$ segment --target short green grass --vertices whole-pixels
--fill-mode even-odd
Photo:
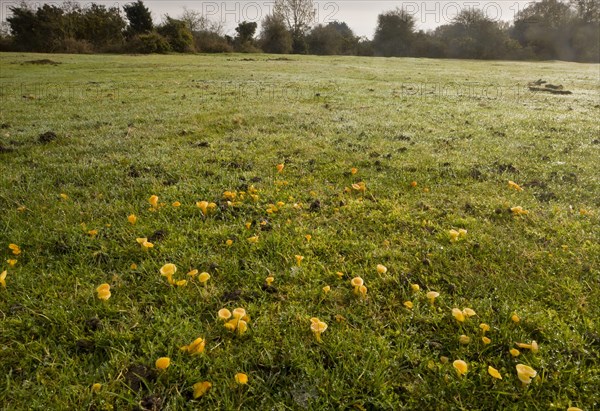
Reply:
[[[0,401],[3,409],[201,409],[294,410],[502,409],[565,410],[572,405],[588,411],[600,407],[600,285],[599,66],[556,62],[529,63],[341,57],[209,56],[88,56],[1,54],[0,59],[0,269],[7,269],[6,288],[0,288]],[[216,313],[222,308],[244,307],[251,318],[248,332],[240,337],[226,330]],[[194,268],[212,275],[205,287],[193,280],[185,287],[172,287],[158,271],[166,263],[177,264],[176,280]],[[568,96],[531,94],[524,85],[540,77],[574,92]],[[515,365],[528,364],[539,374],[528,387],[518,380]],[[179,350],[199,336],[207,340],[204,354],[192,357]],[[329,324],[319,344],[309,329],[311,316]],[[460,324],[452,317],[451,308],[473,308],[478,315]],[[540,344],[538,354],[524,348],[517,359],[508,354],[516,342]],[[349,280],[360,275],[368,289],[365,299],[354,294]],[[193,384],[209,380],[213,389],[194,401]],[[102,282],[111,284],[111,299],[101,302],[94,291]],[[216,202],[218,210],[204,219],[196,201]],[[468,363],[468,373],[460,378],[451,364],[458,358]],[[479,323],[489,323],[491,344],[482,344]],[[155,360],[167,356],[172,360],[167,371],[156,371]],[[144,252],[135,240],[151,236],[155,247]],[[247,386],[237,386],[233,376],[240,371],[250,376]],[[467,229],[466,237],[451,243],[449,230]],[[239,193],[233,208],[222,198],[225,190]],[[61,65],[34,65],[27,61],[49,58]],[[148,199],[156,194],[162,206],[152,213]],[[441,293],[432,307],[424,293],[433,290]],[[56,140],[40,143],[40,133],[56,132]],[[486,372],[491,364],[504,378],[496,381]],[[238,197],[255,187],[258,201]],[[513,216],[510,207],[522,206],[529,214]],[[364,194],[350,188],[361,181],[367,185]],[[16,243],[22,251],[16,258],[7,245]],[[509,179],[523,187],[521,192],[509,189]],[[472,338],[468,345],[458,343],[461,333]],[[133,226],[126,219],[131,213],[139,218]],[[387,273],[377,273],[378,263],[387,267]],[[305,256],[299,267],[295,255]],[[256,245],[246,239],[258,235]]]

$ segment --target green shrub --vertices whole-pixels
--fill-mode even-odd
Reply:
[[[151,32],[147,34],[141,34],[133,37],[129,44],[130,51],[135,53],[150,54],[154,53],[163,54],[171,51],[171,47],[167,39],[163,36],[156,32]]]

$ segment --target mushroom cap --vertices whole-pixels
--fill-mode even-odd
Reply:
[[[525,384],[529,384],[530,383],[532,378],[536,377],[537,373],[534,369],[526,365],[522,364],[517,364],[516,367],[517,372],[519,380],[523,383]]]
[[[359,287],[363,285],[364,284],[364,280],[360,277],[356,277],[351,280],[351,285],[355,287]]]
[[[456,320],[460,322],[464,322],[465,320],[465,316],[461,310],[457,308],[453,308],[452,311],[452,315]]]
[[[468,317],[476,316],[476,312],[473,309],[469,308],[464,308],[463,310],[463,314]]]
[[[232,314],[235,319],[240,319],[246,316],[246,310],[243,308],[237,308],[233,310]]]
[[[232,315],[232,314],[228,309],[224,308],[223,308],[218,311],[218,317],[223,320],[225,320],[229,319]]]
[[[328,327],[326,323],[321,321],[314,321],[316,322],[311,322],[311,331],[315,332],[320,333],[324,332]]]
[[[203,382],[199,382],[194,384],[193,387],[193,395],[194,399],[196,399],[200,397],[210,390],[212,386],[211,382],[205,381]]]
[[[205,347],[205,341],[204,339],[199,337],[199,338],[195,339],[188,347],[187,345],[187,351],[191,354],[199,354],[203,352]]]
[[[205,283],[206,282],[211,278],[210,274],[206,272],[202,272],[199,276],[199,280],[201,283]]]
[[[439,292],[434,291],[430,291],[425,295],[430,299],[434,299],[440,296]]]
[[[456,360],[453,362],[453,366],[461,376],[467,373],[468,369],[468,365],[465,361],[461,360]]]
[[[492,366],[488,366],[488,373],[494,378],[498,379],[502,379],[502,377],[499,371],[493,367]]]
[[[237,373],[234,378],[235,378],[236,383],[241,384],[239,385],[244,385],[248,383],[248,376],[244,373]]]
[[[177,268],[175,264],[169,263],[167,264],[165,264],[160,270],[161,275],[166,276],[173,275],[177,270]]]
[[[536,341],[534,339],[531,343],[531,350],[534,354],[538,352],[539,348],[539,347]]]
[[[480,329],[484,332],[486,332],[490,330],[490,326],[489,325],[485,323],[481,323],[479,326]]]
[[[97,291],[99,300],[100,299],[106,301],[111,297],[110,286],[109,284],[105,283],[97,287],[96,291]],[[6,275],[6,271],[4,271],[0,277],[0,278],[3,282]]]
[[[136,238],[136,241],[140,244],[145,244],[143,243],[147,242],[147,238]]]
[[[156,368],[161,369],[159,370],[164,370],[169,367],[170,363],[170,358],[168,357],[162,357],[158,359],[157,359],[155,364]]]

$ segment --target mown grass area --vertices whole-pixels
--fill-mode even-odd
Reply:
[[[438,409],[591,410],[600,408],[600,193],[599,66],[554,62],[529,63],[341,57],[209,56],[89,56],[2,54],[0,58],[0,257],[7,287],[0,287],[0,402],[4,410],[39,409],[355,409],[359,410]],[[226,329],[217,312],[242,306],[249,315],[248,331],[241,335]],[[573,95],[532,94],[524,85],[539,78],[565,86]],[[159,271],[167,262],[178,266],[172,281],[188,279],[187,286],[171,285]],[[528,365],[538,373],[529,386],[520,382],[515,365]],[[206,342],[204,352],[194,356],[179,349],[200,337]],[[313,316],[328,324],[319,343],[310,329]],[[453,318],[452,309],[472,308],[477,314],[461,322]],[[195,400],[192,386],[207,380],[213,387]],[[205,285],[186,274],[195,269],[211,276]],[[352,278],[362,277],[367,295],[354,293]],[[109,283],[111,298],[101,301],[95,289]],[[170,357],[171,365],[161,372],[154,364],[159,357]],[[452,363],[465,360],[469,371],[460,377]],[[200,200],[216,204],[205,216],[197,205]],[[490,325],[488,345],[482,339],[481,322]],[[515,343],[537,342],[539,351],[517,347]],[[145,251],[135,239],[146,238],[155,246]],[[248,375],[247,385],[236,384],[235,373]],[[489,365],[501,372],[501,381],[488,374]],[[426,295],[430,290],[440,293],[432,306]],[[49,58],[58,65],[27,63]],[[451,230],[467,230],[452,242]],[[156,209],[148,201],[152,195],[159,196]],[[513,207],[521,207],[529,213],[516,216]],[[468,345],[458,342],[461,334],[470,337]]]

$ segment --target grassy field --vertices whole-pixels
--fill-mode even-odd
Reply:
[[[252,55],[192,56],[95,56],[0,54],[0,271],[6,270],[5,287],[0,286],[0,408],[7,410],[239,409],[256,410],[335,409],[364,410],[526,410],[600,409],[600,129],[600,82],[598,65],[552,62],[506,62]],[[525,84],[540,78],[567,88],[573,95],[531,94]],[[248,313],[246,333],[240,315],[226,328],[218,310],[240,308]],[[517,373],[517,364],[528,365],[537,373],[527,385],[528,377]],[[159,273],[166,264],[177,265],[172,279]],[[169,356],[171,366],[161,371],[155,361]],[[469,370],[460,376],[455,361],[464,360]],[[350,285],[354,277],[361,277],[367,290]],[[204,284],[189,271],[211,275]],[[236,382],[236,373],[248,375],[247,385]],[[321,334],[311,332],[312,326],[328,326]],[[137,240],[144,237],[154,247],[144,248]],[[488,366],[496,368],[503,379],[491,376]],[[440,293],[432,305],[428,292]],[[203,345],[188,347],[200,337]]]

